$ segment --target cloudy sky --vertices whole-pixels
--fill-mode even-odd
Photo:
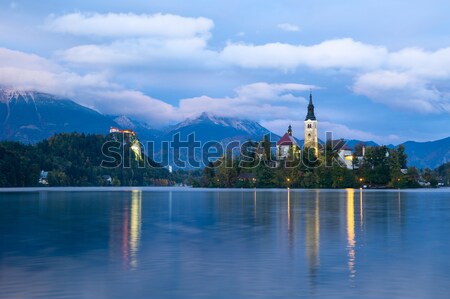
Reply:
[[[433,140],[450,136],[450,6],[446,0],[390,0],[368,1],[280,0],[276,1],[228,0],[152,1],[148,0],[104,1],[44,0],[40,1],[0,0],[0,85],[43,91],[71,97],[77,102],[107,114],[127,114],[157,127],[178,122],[206,111],[219,115],[253,119],[280,135],[290,123],[301,138],[309,90],[312,89],[321,134],[332,130],[336,137],[354,138],[396,144],[406,140]]]

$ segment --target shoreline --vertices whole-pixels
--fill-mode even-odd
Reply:
[[[155,192],[161,191],[180,192],[202,192],[206,191],[213,192],[234,192],[238,191],[243,192],[253,192],[257,191],[276,192],[283,191],[287,192],[288,190],[293,192],[306,191],[306,192],[313,191],[329,192],[336,191],[341,191],[349,189],[356,190],[363,190],[366,192],[397,192],[401,191],[414,192],[450,192],[450,187],[429,188],[391,189],[348,188],[338,188],[334,189],[328,188],[313,188],[309,189],[301,188],[204,188],[182,187],[163,186],[133,187],[124,186],[122,187],[89,187],[75,186],[73,187],[14,187],[0,188],[0,193],[29,192],[128,192],[132,191]]]

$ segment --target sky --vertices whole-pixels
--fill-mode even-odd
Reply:
[[[254,120],[277,134],[283,134],[291,123],[293,134],[301,139],[308,97],[311,90],[319,123],[319,139],[330,130],[336,138],[371,140],[385,144],[397,144],[407,140],[428,141],[450,136],[450,36],[449,2],[442,0],[390,0],[368,1],[280,0],[276,1],[234,0],[147,1],[143,0],[112,1],[34,0],[0,0],[0,85],[61,95],[105,114],[127,115],[158,128],[207,112],[221,116],[228,116]]]

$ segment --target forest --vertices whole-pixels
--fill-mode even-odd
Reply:
[[[392,149],[382,146],[367,148],[362,161],[355,160],[355,169],[348,169],[337,159],[337,151],[330,147],[317,157],[308,149],[303,150],[309,155],[302,155],[299,159],[275,165],[273,152],[267,144],[260,146],[261,152],[257,152],[258,144],[249,142],[239,153],[229,153],[201,169],[180,169],[170,172],[156,163],[144,154],[139,161],[133,154],[133,145],[125,135],[92,135],[80,133],[62,133],[32,145],[7,141],[0,142],[0,187],[26,187],[41,186],[39,180],[42,170],[47,174],[45,185],[54,186],[161,186],[187,185],[195,187],[222,188],[352,188],[366,187],[371,188],[415,188],[420,186],[419,181],[431,187],[436,186],[439,180],[447,184],[450,177],[450,163],[445,164],[434,170],[419,170],[413,167],[407,168],[407,157],[402,146]],[[104,144],[113,142],[115,150],[107,152],[107,157],[118,157],[123,154],[123,161],[118,158],[111,161],[105,159]],[[356,146],[355,154],[362,150]]]
[[[131,157],[130,148],[127,143],[117,139],[113,140],[111,135],[104,136],[100,135],[88,135],[76,133],[61,133],[33,145],[28,145],[17,142],[0,141],[0,187],[14,187],[39,186],[39,177],[42,170],[48,173],[47,181],[49,186],[103,186],[107,185],[124,186],[166,186],[175,184],[175,177],[167,169],[159,167],[138,167],[138,163],[130,163],[123,168],[116,160],[116,165],[101,166],[104,156],[101,149],[106,142],[115,141],[119,146],[118,151],[123,151],[127,157]],[[153,161],[144,156],[144,158],[149,160],[149,165],[156,165]]]
[[[338,150],[332,148],[330,144],[324,145],[328,148],[318,157],[314,157],[314,151],[305,149],[299,160],[288,161],[283,163],[274,163],[275,158],[270,150],[262,144],[263,152],[258,154],[255,150],[243,149],[239,157],[234,156],[229,153],[204,169],[201,180],[195,183],[202,187],[217,187],[226,188],[235,187],[278,188],[283,187],[300,188],[417,188],[426,185],[434,188],[438,183],[437,179],[448,180],[443,168],[440,174],[429,169],[419,170],[414,167],[407,167],[407,156],[402,145],[391,150],[385,146],[368,147],[362,160],[355,159],[362,145],[355,146],[354,169],[348,169],[338,158]]]

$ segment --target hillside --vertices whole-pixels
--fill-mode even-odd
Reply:
[[[0,89],[0,121],[2,125],[0,128],[0,140],[7,140],[20,141],[26,143],[34,143],[47,138],[57,133],[64,132],[105,133],[109,128],[115,124],[111,119],[91,109],[82,106],[69,99],[57,97],[53,95],[37,92],[32,92],[28,91],[24,92],[11,89]]]
[[[432,169],[450,161],[450,137],[438,140],[426,142],[421,142],[409,141],[402,144],[405,146],[405,151],[408,156],[408,161],[410,166],[414,166],[418,168],[428,168]]]
[[[111,136],[104,137],[100,135],[88,135],[75,133],[67,134],[56,134],[48,139],[33,145],[27,145],[17,142],[6,141],[0,142],[0,187],[14,187],[37,186],[39,175],[42,170],[48,172],[48,186],[96,186],[112,184],[120,186],[149,185],[173,184],[172,176],[166,169],[158,167],[149,167],[148,165],[155,165],[151,159],[143,158],[147,162],[146,167],[139,167],[134,159],[130,159],[128,164],[125,160],[118,159],[108,167],[102,167],[102,160],[109,161],[113,151],[104,150],[108,157],[103,156],[102,147],[106,141],[112,141]],[[124,140],[118,140],[114,146],[120,145],[117,153],[125,153],[124,157],[129,157],[130,145]],[[104,176],[111,177],[110,182],[106,181]],[[127,163],[130,167],[124,167]]]

